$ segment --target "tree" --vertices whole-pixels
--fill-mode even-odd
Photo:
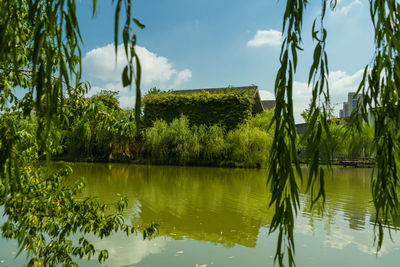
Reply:
[[[0,204],[8,221],[1,226],[2,236],[17,239],[20,250],[18,254],[26,250],[30,259],[27,265],[34,266],[76,265],[71,256],[86,257],[90,258],[96,254],[100,263],[109,256],[106,250],[98,251],[83,235],[90,232],[102,238],[117,230],[130,234],[143,230],[144,239],[157,231],[154,225],[141,229],[125,223],[122,213],[127,204],[127,200],[123,198],[113,205],[100,204],[96,199],[89,198],[82,200],[75,198],[85,184],[81,181],[72,187],[64,187],[64,180],[72,170],[67,166],[55,172],[37,163],[39,152],[49,160],[54,145],[56,125],[69,123],[71,115],[63,113],[65,104],[76,104],[76,110],[81,112],[86,104],[82,96],[87,89],[86,84],[81,82],[81,38],[76,12],[75,0],[40,1],[36,0],[0,1]],[[136,107],[140,106],[140,63],[135,51],[136,36],[133,31],[134,24],[141,28],[145,26],[132,17],[132,0],[117,0],[116,4],[115,29],[115,48],[117,52],[120,13],[123,8],[126,18],[122,33],[122,37],[128,62],[122,74],[123,86],[129,86],[134,83],[136,87]],[[28,115],[34,111],[38,126],[36,132],[30,133],[21,128],[19,121]],[[21,99],[16,98],[14,88],[26,89],[26,95]],[[71,234],[82,234],[77,245],[71,241]],[[137,126],[140,126],[139,108],[137,108],[135,117]],[[96,11],[96,0],[92,1],[93,15]],[[114,95],[99,95],[104,101]]]
[[[91,99],[93,102],[94,103],[99,102],[106,106],[107,108],[115,110],[120,110],[119,101],[117,97],[118,96],[118,92],[107,90],[101,90],[100,92],[91,97]]]
[[[326,116],[328,127],[328,131],[322,131],[320,137],[320,145],[318,148],[319,159],[326,161],[326,160],[330,161],[334,160],[335,154],[339,154],[344,152],[346,140],[347,133],[347,129],[342,125],[346,122],[340,120],[334,116],[334,108],[328,103]],[[305,109],[301,114],[307,124],[312,123],[309,116],[311,108],[310,106],[309,109]],[[303,145],[308,146],[308,141],[304,135],[301,141]],[[319,121],[323,120],[323,113],[319,110],[320,117],[315,120]],[[312,151],[312,149],[308,148]]]
[[[334,124],[330,124],[329,126],[329,130],[330,136],[327,136],[326,132],[323,133],[321,142],[323,146],[320,148],[321,152],[321,159],[331,161],[335,159],[335,155],[342,154],[343,151],[344,153],[346,134],[346,129],[341,125]]]
[[[351,129],[349,133],[350,144],[348,146],[348,154],[353,157],[364,158],[371,158],[374,154],[374,129],[371,125],[367,123],[363,123],[359,129],[355,128]]]
[[[360,132],[363,122],[368,122],[369,111],[375,122],[374,129],[373,147],[376,152],[376,163],[377,175],[372,177],[372,197],[376,212],[375,218],[377,249],[381,247],[384,235],[383,228],[397,217],[399,210],[398,196],[400,145],[397,130],[400,125],[399,99],[400,87],[400,52],[400,15],[400,4],[395,0],[370,0],[370,13],[375,35],[375,51],[373,61],[365,67],[364,74],[357,93],[361,93],[363,101],[357,106],[360,116],[352,115],[352,122]],[[275,135],[271,153],[268,180],[269,187],[274,196],[270,203],[276,211],[271,223],[270,232],[279,231],[275,260],[283,267],[284,257],[286,250],[289,266],[294,266],[294,238],[293,233],[294,219],[299,207],[299,184],[303,179],[300,169],[300,161],[296,152],[296,129],[294,124],[292,95],[293,89],[293,78],[297,68],[297,53],[301,48],[303,14],[308,2],[304,0],[287,0],[283,20],[283,29],[284,39],[281,50],[280,60],[281,66],[278,71],[275,83],[276,106],[274,118],[275,126]],[[323,132],[330,136],[328,124],[328,108],[330,102],[328,80],[328,58],[325,50],[327,31],[324,27],[324,19],[328,6],[335,10],[337,0],[322,0],[321,5],[321,13],[314,21],[312,28],[312,38],[316,44],[308,82],[312,90],[312,98],[308,114],[309,122],[304,138],[308,140],[307,150],[309,155],[309,175],[306,188],[312,193],[312,205],[319,201],[325,202],[324,170],[319,164],[319,149]]]

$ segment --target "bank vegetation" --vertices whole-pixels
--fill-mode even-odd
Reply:
[[[121,109],[115,92],[105,90],[91,97],[78,96],[66,98],[62,118],[49,134],[51,138],[47,139],[50,145],[49,152],[37,150],[37,156],[44,158],[46,153],[50,153],[53,159],[68,161],[113,162],[128,162],[142,164],[180,165],[261,168],[267,167],[275,128],[271,124],[273,111],[267,110],[254,116],[249,116],[233,128],[227,127],[223,124],[203,124],[195,123],[182,114],[168,122],[162,119],[156,119],[148,126],[141,129],[141,134],[137,136],[133,109]],[[321,161],[336,160],[343,158],[371,158],[374,154],[372,144],[373,126],[365,124],[361,131],[352,128],[344,121],[335,120],[329,126],[331,136],[321,135],[321,145],[319,155]],[[34,137],[39,125],[34,111],[30,116],[20,118],[19,122],[22,138],[26,138],[26,143],[31,145],[31,149],[38,149]],[[307,157],[307,141],[298,136],[298,152],[300,156]]]

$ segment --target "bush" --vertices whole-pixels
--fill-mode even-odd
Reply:
[[[174,120],[169,124],[162,120],[155,121],[153,126],[144,130],[144,147],[147,154],[153,162],[179,164],[185,164],[190,161],[193,161],[199,158],[200,150],[200,145],[198,141],[198,136],[196,128],[191,129],[188,120],[184,115],[179,118]]]
[[[232,129],[242,122],[250,117],[252,113],[253,97],[250,92],[243,90],[236,90],[233,88],[221,93],[211,93],[207,91],[188,93],[166,92],[154,92],[147,95],[143,98],[144,108],[143,124],[146,128],[152,126],[155,121],[162,119],[169,123],[183,114],[187,117],[191,125],[213,125],[218,124],[228,129]]]
[[[161,164],[195,165],[218,166],[262,167],[266,164],[272,140],[272,130],[267,129],[272,117],[272,112],[268,111],[247,119],[235,129],[229,131],[222,124],[204,125],[191,124],[189,118],[183,115],[169,122],[161,119],[155,120],[152,126],[144,129],[141,137],[135,135],[136,131],[132,111],[113,109],[106,106],[101,100],[94,103],[82,100],[82,111],[78,117],[72,117],[66,120],[57,135],[64,147],[64,151],[54,153],[61,159],[73,160],[108,161],[125,161],[136,160],[149,163]],[[234,90],[234,94],[240,94]]]
[[[262,167],[266,166],[273,138],[271,132],[266,131],[269,122],[270,114],[264,112],[242,124],[236,129],[225,133],[224,128],[218,125],[207,126],[205,125],[195,126],[190,126],[188,119],[184,116],[174,120],[170,123],[160,120],[155,121],[153,126],[144,130],[144,139],[145,157],[153,163],[172,164],[210,165],[248,167]]]
[[[272,120],[274,114],[274,110],[266,110],[263,112],[255,115],[255,116],[248,119],[247,122],[251,128],[258,128],[261,130],[270,134],[273,134],[274,131],[273,124],[270,128],[270,124]]]
[[[83,159],[104,160],[109,160],[113,151],[118,151],[119,154],[129,154],[131,146],[134,142],[135,126],[130,110],[113,110],[105,107],[101,102],[93,105],[82,113],[80,117],[74,119],[68,129],[64,129],[65,133],[64,143],[65,147],[65,153],[59,156],[65,156],[70,159],[80,160]]]
[[[198,128],[198,132],[199,142],[201,146],[201,158],[206,161],[219,161],[223,160],[226,153],[226,149],[227,147],[225,139],[225,132],[223,128],[217,125],[207,126],[201,124]]]
[[[228,133],[227,140],[228,145],[229,143],[228,156],[233,162],[234,160],[236,166],[241,167],[264,167],[266,166],[270,150],[272,145],[273,137],[266,132],[257,127],[253,127],[248,123],[240,125],[242,126]]]

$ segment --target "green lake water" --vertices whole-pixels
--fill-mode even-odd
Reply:
[[[90,238],[98,248],[109,249],[110,257],[103,266],[273,266],[273,256],[275,252],[276,234],[268,235],[268,227],[274,211],[268,207],[270,197],[266,187],[266,169],[235,169],[192,167],[158,166],[144,166],[121,164],[97,164],[79,163],[73,165],[74,175],[69,179],[71,183],[82,175],[88,183],[82,196],[96,196],[103,202],[112,203],[119,199],[118,194],[129,197],[129,205],[125,217],[138,225],[147,225],[153,222],[159,224],[159,235],[151,240],[143,240],[141,236],[126,237],[121,233],[102,240]],[[326,180],[327,199],[323,216],[309,209],[310,197],[306,194],[300,194],[301,208],[296,220],[295,230],[296,256],[297,266],[400,266],[400,240],[397,232],[393,232],[393,242],[387,235],[381,250],[377,256],[373,242],[373,227],[374,209],[371,203],[370,188],[371,169],[335,168]],[[23,257],[15,258],[16,242],[0,239],[0,266],[20,266],[25,262]],[[81,266],[99,266],[98,262],[94,260],[88,261],[79,261]]]

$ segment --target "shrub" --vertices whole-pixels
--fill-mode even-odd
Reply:
[[[144,130],[144,145],[147,155],[151,156],[151,160],[156,162],[165,163],[185,164],[190,161],[193,161],[199,158],[200,150],[200,145],[198,141],[198,136],[196,128],[191,129],[188,120],[185,116],[175,119],[169,124],[162,120],[155,121],[153,126]]]
[[[144,148],[148,155],[155,159],[166,160],[169,155],[169,143],[171,143],[169,136],[168,125],[165,121],[161,120],[157,120],[152,127],[145,129],[144,134]]]
[[[69,159],[73,159],[91,158],[97,160],[109,160],[113,150],[124,154],[128,152],[134,141],[135,128],[133,119],[130,111],[122,110],[113,110],[106,108],[102,103],[93,105],[93,107],[84,111],[79,118],[75,118],[71,125],[65,131],[65,153]]]
[[[144,130],[144,139],[145,157],[153,163],[171,164],[214,165],[245,167],[262,167],[266,166],[267,161],[272,142],[272,130],[266,131],[269,121],[267,121],[270,116],[267,112],[266,114],[260,114],[244,123],[237,128],[226,133],[223,127],[216,125],[209,126],[205,125],[195,126],[197,125],[190,126],[187,118],[183,116],[168,123],[163,120],[156,120],[152,126]]]
[[[271,135],[257,127],[253,127],[248,123],[241,125],[236,129],[228,133],[227,142],[229,145],[228,153],[227,157],[234,161],[236,166],[241,167],[264,167],[266,166],[273,139]]]
[[[270,128],[270,124],[272,120],[274,114],[274,110],[266,110],[263,112],[255,115],[255,116],[248,119],[247,122],[251,128],[258,128],[263,131],[272,134],[274,130],[273,125]]]
[[[207,161],[215,161],[224,159],[224,154],[226,154],[226,149],[225,132],[223,128],[217,125],[207,126],[201,124],[198,129],[199,142],[201,146],[201,158]]]
[[[213,125],[218,124],[228,129],[232,129],[242,122],[250,117],[252,112],[253,97],[250,92],[243,90],[226,89],[223,93],[211,93],[207,91],[188,93],[166,92],[156,92],[148,94],[143,98],[144,110],[143,123],[145,127],[149,127],[157,120],[162,119],[169,123],[183,114],[188,118],[191,125]]]

